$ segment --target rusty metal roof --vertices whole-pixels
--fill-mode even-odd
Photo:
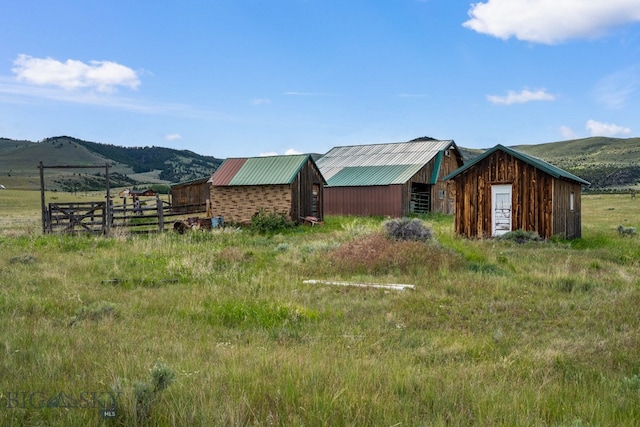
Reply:
[[[234,158],[226,159],[211,177],[210,182],[215,186],[267,185],[284,184],[291,184],[300,170],[306,163],[310,157],[309,155],[287,155],[285,156],[255,157],[251,158]]]
[[[316,162],[329,186],[352,186],[385,185],[403,183],[407,181],[421,168],[434,159],[442,159],[438,154],[451,148],[456,148],[454,140],[421,139],[402,143],[377,144],[335,147],[328,152]],[[348,168],[361,168],[359,169],[346,169]]]
[[[244,164],[247,159],[245,158],[230,158],[225,160],[222,164],[213,174],[209,181],[212,185],[217,186],[222,186],[229,185],[229,183]]]

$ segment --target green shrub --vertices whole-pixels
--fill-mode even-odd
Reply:
[[[250,226],[251,230],[260,233],[264,233],[275,232],[292,227],[293,223],[288,219],[284,213],[278,213],[274,210],[273,212],[268,212],[262,207],[257,213],[253,215]]]
[[[430,241],[433,237],[433,232],[424,222],[417,218],[404,218],[392,219],[383,223],[387,236],[392,239],[398,241]]]

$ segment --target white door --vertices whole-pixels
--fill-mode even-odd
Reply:
[[[499,236],[511,231],[512,223],[512,185],[492,185],[492,236]]]

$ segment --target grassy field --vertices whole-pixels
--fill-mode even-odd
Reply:
[[[616,227],[640,227],[640,199],[612,195],[583,197],[583,238],[573,241],[528,242],[462,240],[453,236],[451,216],[422,216],[435,233],[435,242],[392,242],[381,234],[383,219],[328,217],[324,226],[304,227],[266,235],[235,229],[130,236],[122,233],[111,237],[41,235],[38,192],[0,191],[0,196],[0,425],[84,426],[88,425],[371,426],[629,426],[640,425],[640,237],[619,237]],[[307,279],[414,284],[415,291],[304,284]],[[117,402],[115,418],[102,419],[101,409],[111,409],[110,402]]]

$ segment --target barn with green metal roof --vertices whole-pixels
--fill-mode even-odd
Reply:
[[[496,237],[509,232],[519,230],[538,233],[543,238],[558,236],[569,239],[581,237],[581,189],[590,183],[568,172],[558,168],[540,159],[498,144],[443,178],[455,183],[455,214],[454,227],[457,235],[473,238]]]
[[[433,212],[453,214],[453,194],[451,190],[452,185],[442,181],[442,177],[461,166],[463,162],[462,156],[453,140],[439,140],[423,137],[408,142],[334,147],[316,162],[327,182],[324,193],[324,204],[325,214],[348,215],[373,215],[399,217],[415,214]]]
[[[298,223],[305,217],[313,217],[322,222],[324,216],[323,205],[323,189],[325,181],[311,155],[288,155],[279,156],[226,159],[210,178],[211,209],[213,217],[223,217],[226,223],[250,223],[253,216],[261,210],[282,214],[292,221]]]

